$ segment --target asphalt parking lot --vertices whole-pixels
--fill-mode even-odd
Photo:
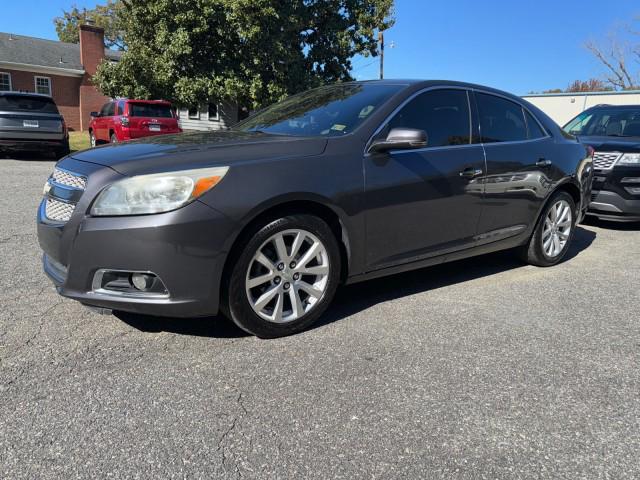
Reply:
[[[569,260],[551,270],[524,266],[506,252],[343,288],[322,324],[300,335],[269,341],[248,337],[222,318],[184,320],[98,315],[71,301],[59,298],[41,270],[34,220],[43,185],[54,165],[51,161],[0,159],[0,479],[92,478],[534,478],[640,478],[640,226],[592,223],[580,227]]]

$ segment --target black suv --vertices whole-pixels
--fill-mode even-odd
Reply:
[[[595,171],[591,202],[587,213],[605,220],[620,221],[640,221],[640,105],[621,106],[599,105],[586,110],[568,123],[563,130],[580,138],[581,142],[594,148],[594,167]]]
[[[9,92],[0,92],[0,152],[37,152],[50,153],[58,159],[69,154],[69,135],[65,122],[51,96],[31,93]]]

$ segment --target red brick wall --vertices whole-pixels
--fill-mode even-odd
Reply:
[[[80,105],[79,113],[80,117],[80,125],[82,130],[87,130],[90,120],[90,112],[95,111],[99,111],[102,105],[107,102],[110,98],[101,94],[93,85],[90,77],[96,73],[99,64],[104,58],[104,30],[98,27],[87,25],[80,25],[80,40],[81,62],[86,72],[79,89]]]
[[[80,101],[80,86],[82,81],[82,77],[71,77],[41,73],[2,69],[2,71],[11,74],[12,90],[30,92],[35,92],[35,76],[50,77],[52,96],[65,120],[69,128],[73,130],[79,130],[81,126],[79,111]]]

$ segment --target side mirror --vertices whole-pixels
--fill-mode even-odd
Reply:
[[[369,152],[385,152],[390,150],[403,149],[417,149],[426,147],[428,143],[428,137],[426,132],[418,129],[400,128],[395,128],[390,131],[385,140],[377,140],[372,143],[369,148]]]
[[[94,111],[90,113],[90,116],[94,118],[98,117],[100,116],[99,112]]]

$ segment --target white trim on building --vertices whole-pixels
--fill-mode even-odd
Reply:
[[[79,70],[53,67],[49,67],[19,63],[0,61],[0,69],[4,68],[5,69],[22,71],[46,74],[55,75],[77,77],[81,77],[85,74],[85,70]]]
[[[561,126],[565,125],[569,121],[582,112],[587,109],[594,106],[603,104],[612,105],[640,105],[640,91],[633,90],[631,91],[580,92],[549,94],[535,94],[525,95],[522,97],[542,110]]]
[[[51,78],[49,77],[38,76],[34,76],[34,83],[35,93],[47,95],[52,96],[52,91]]]
[[[0,91],[12,91],[12,81],[11,74],[8,72],[4,72],[0,71],[0,78],[4,78],[8,80],[8,89],[4,89],[0,87]],[[0,84],[2,84],[6,82],[2,81],[1,80]]]

